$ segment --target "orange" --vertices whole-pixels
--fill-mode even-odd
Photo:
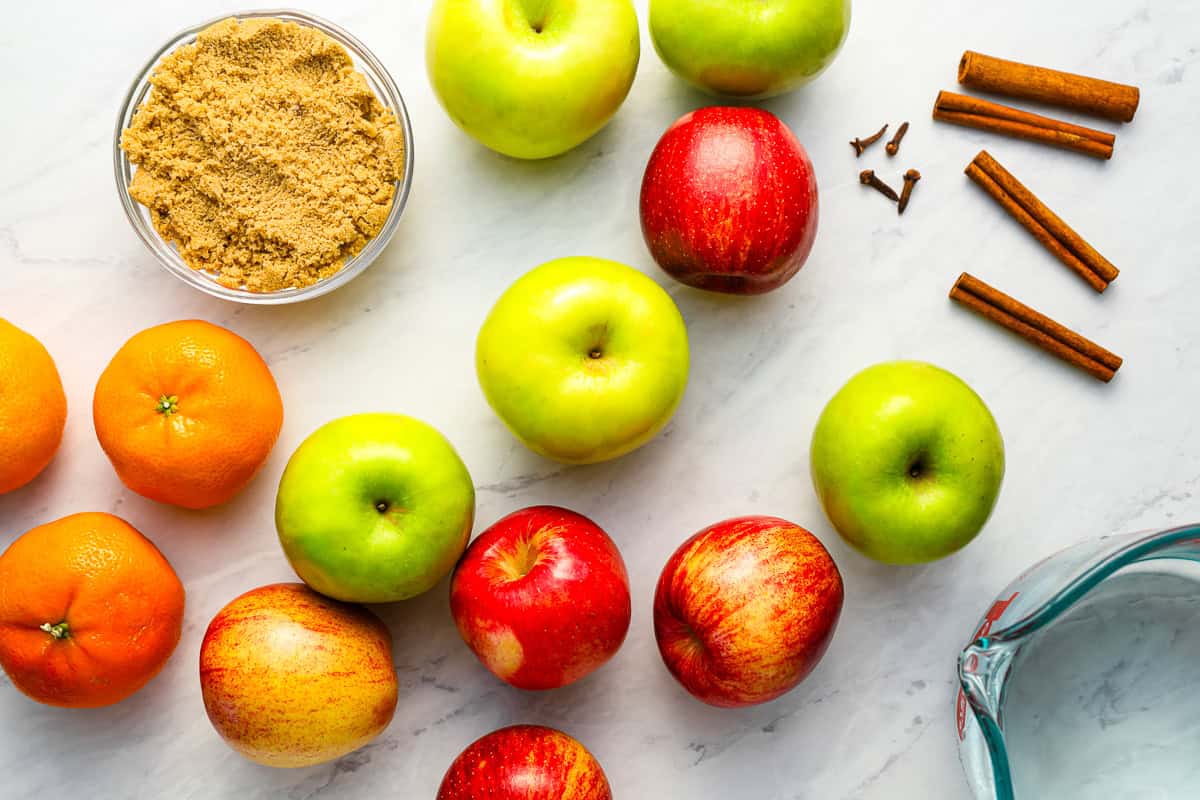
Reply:
[[[163,324],[137,333],[119,350],[98,380],[93,403],[94,424],[100,443],[125,486],[153,500],[194,509],[225,503],[246,486],[268,457],[282,427],[282,400],[271,372],[257,351],[246,341],[230,331],[207,322],[194,320]]]
[[[151,542],[122,519],[105,513],[79,513],[35,528],[20,536],[0,557],[0,663],[16,687],[34,700],[56,706],[81,708],[111,705],[134,693],[159,673],[179,642],[184,608],[184,589],[172,567]]]
[[[60,445],[66,418],[66,400],[59,374],[51,356],[36,338],[0,318],[0,494],[14,490],[28,483],[48,465]]]

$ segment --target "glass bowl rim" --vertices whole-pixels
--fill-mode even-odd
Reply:
[[[358,39],[334,23],[300,10],[281,8],[230,12],[188,27],[171,36],[139,70],[125,95],[116,123],[113,146],[113,164],[118,193],[125,215],[139,238],[162,268],[193,288],[224,300],[257,305],[287,304],[316,298],[339,288],[363,272],[382,252],[396,231],[411,190],[414,159],[412,126],[404,100],[393,78],[377,57]],[[129,195],[128,186],[134,168],[120,145],[121,137],[150,88],[149,80],[154,70],[165,55],[190,42],[204,29],[231,17],[236,19],[277,18],[315,28],[344,46],[359,63],[355,68],[365,73],[382,104],[393,112],[401,126],[405,144],[404,175],[396,183],[391,208],[380,231],[335,273],[309,286],[266,292],[255,292],[223,286],[205,272],[191,268],[143,215],[139,204]]]

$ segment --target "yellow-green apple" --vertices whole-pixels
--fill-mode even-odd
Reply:
[[[515,687],[532,690],[553,689],[572,683],[597,669],[617,652],[627,633],[632,612],[626,567],[615,544],[598,525],[581,515],[563,508],[540,506],[519,510],[498,521],[472,542],[456,568],[451,583],[451,611],[457,626],[467,645],[492,673]]]
[[[517,725],[495,731],[477,740],[461,753],[448,769],[437,794],[438,800],[611,800],[612,794],[606,777],[599,763],[583,745],[565,733],[546,727],[530,725]]]
[[[787,92],[815,78],[833,61],[849,30],[852,0],[650,0],[649,23],[653,44],[664,62],[675,74],[709,93],[741,97],[766,97]]]
[[[451,118],[461,129],[495,151],[518,158],[537,159],[565,153],[597,133],[619,109],[633,82],[639,58],[639,33],[636,13],[630,0],[435,0],[427,30],[426,52],[427,68],[435,93]]]
[[[397,705],[398,687],[391,654],[392,637],[382,622],[367,609],[327,599],[298,582],[263,586],[234,599],[213,618],[205,634],[200,651],[200,680],[204,704],[213,726],[231,747],[252,761],[275,767],[304,767],[334,760],[367,744],[388,726]]]
[[[843,605],[843,583],[835,562],[818,539],[804,528],[777,517],[753,516],[729,519],[704,529],[676,549],[661,573],[654,600],[653,619],[658,648],[670,672],[692,696],[718,707],[741,707],[767,702],[793,689],[816,667],[831,640]]]
[[[928,562],[948,555],[967,545],[982,529],[998,497],[1005,466],[1003,441],[994,418],[981,398],[958,377],[933,365],[913,360],[877,364],[855,375],[827,404],[817,423],[811,446],[811,471],[815,489],[832,524],[845,540],[872,559],[895,564]]]
[[[451,570],[468,543],[476,507],[472,477],[452,446],[438,431],[417,419],[399,414],[373,413],[348,416],[327,423],[308,437],[293,454],[281,477],[274,516],[281,545],[294,570],[310,587],[330,597],[348,602],[381,603],[403,600],[427,591]]]
[[[818,225],[818,192],[813,167],[802,145],[788,127],[769,111],[746,107],[707,107],[685,114],[664,133],[650,158],[643,177],[640,201],[640,218],[644,239],[655,261],[669,274],[684,283],[702,289],[738,294],[760,294],[780,287],[801,269],[813,247]]]
[[[648,442],[666,425],[681,400],[687,382],[689,353],[685,322],[671,297],[649,277],[623,264],[598,258],[574,257],[547,262],[519,278],[498,300],[477,335],[476,364],[480,384],[490,405],[514,435],[535,452],[565,463],[594,463],[622,456]]]

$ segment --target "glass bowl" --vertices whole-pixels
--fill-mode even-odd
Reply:
[[[183,30],[166,42],[140,70],[124,100],[116,127],[113,148],[113,163],[119,198],[132,228],[164,269],[191,286],[213,296],[237,302],[253,304],[287,304],[321,296],[347,283],[365,270],[384,249],[395,232],[406,204],[411,187],[414,161],[412,127],[403,99],[394,81],[382,64],[360,41],[336,25],[301,11],[286,9],[263,9],[222,15]],[[161,58],[181,46],[195,41],[199,32],[213,24],[229,17],[241,19],[266,17],[282,19],[317,29],[342,45],[349,53],[356,69],[362,73],[382,105],[391,110],[402,127],[405,147],[404,175],[396,184],[391,209],[381,230],[337,272],[309,286],[266,292],[258,292],[222,286],[208,273],[188,267],[172,245],[162,238],[152,223],[149,211],[129,195],[129,185],[135,169],[120,146],[121,136],[151,89],[150,78]]]

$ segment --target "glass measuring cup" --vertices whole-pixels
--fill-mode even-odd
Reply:
[[[960,691],[956,709],[960,756],[970,786],[978,800],[1036,800],[1049,797],[1162,799],[1192,796],[1200,782],[1200,628],[1200,524],[1164,530],[1106,537],[1070,547],[1030,567],[998,595],[959,658]]]

